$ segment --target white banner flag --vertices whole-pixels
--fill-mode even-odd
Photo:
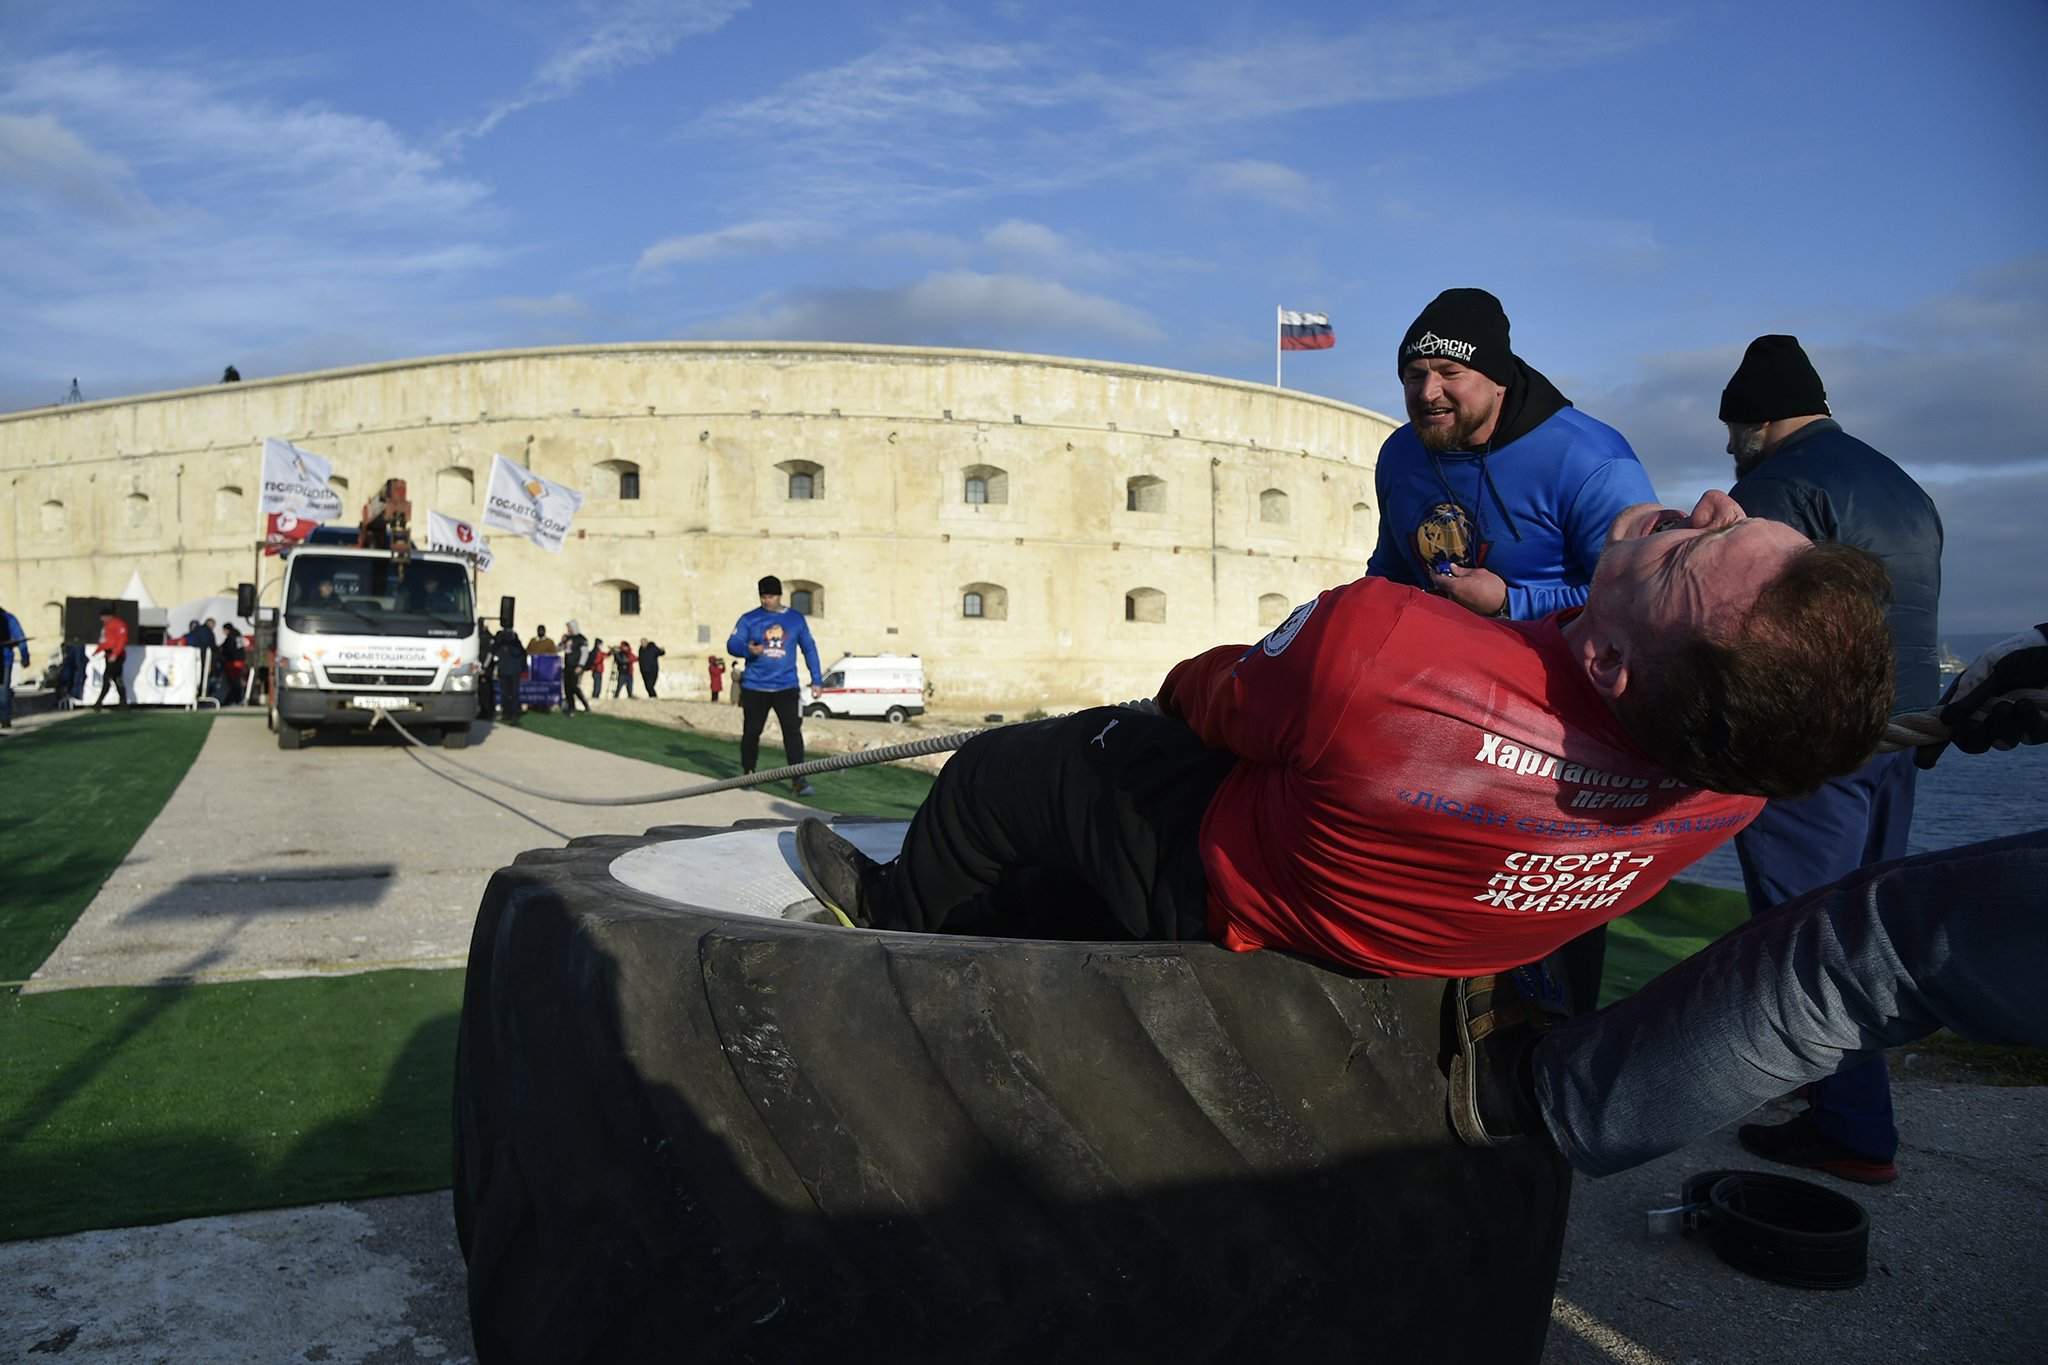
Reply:
[[[325,458],[277,438],[265,438],[263,444],[261,513],[289,513],[301,519],[319,523],[338,521],[343,516],[340,495],[328,485],[333,465]]]
[[[430,510],[428,514],[426,548],[430,551],[456,555],[468,561],[479,571],[488,572],[494,562],[488,541],[474,524]]]
[[[498,453],[494,455],[485,498],[483,525],[523,536],[544,550],[559,552],[583,500],[582,493],[543,478]]]

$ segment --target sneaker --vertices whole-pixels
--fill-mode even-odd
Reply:
[[[1469,1146],[1482,1147],[1507,1145],[1546,1131],[1537,1106],[1529,1060],[1548,1018],[1527,1004],[1504,975],[1459,979],[1452,982],[1449,991],[1458,1047],[1452,1059],[1448,1096],[1449,1115],[1455,1132]]]
[[[1899,1175],[1894,1161],[1872,1159],[1822,1134],[1810,1109],[1789,1120],[1776,1124],[1743,1124],[1737,1130],[1738,1141],[1745,1149],[1763,1158],[1783,1164],[1816,1170],[1853,1182],[1874,1185],[1892,1183]]]
[[[870,927],[871,923],[866,890],[880,871],[880,865],[867,857],[849,841],[838,835],[822,820],[810,817],[799,824],[795,837],[799,878],[808,890],[847,927]]]
[[[799,798],[809,797],[815,795],[815,788],[806,779],[798,778],[793,781],[792,786],[793,794]]]

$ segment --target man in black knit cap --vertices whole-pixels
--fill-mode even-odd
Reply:
[[[1376,476],[1381,529],[1366,573],[1444,595],[1481,614],[1529,621],[1584,603],[1595,564],[1616,514],[1629,505],[1657,501],[1635,452],[1618,432],[1578,411],[1549,380],[1515,355],[1509,345],[1509,321],[1498,299],[1483,289],[1454,287],[1439,294],[1410,325],[1396,353],[1409,422],[1390,435],[1379,453]]]
[[[1816,542],[1839,541],[1878,555],[1892,579],[1893,602],[1888,614],[1895,649],[1895,714],[1926,709],[1936,702],[1939,685],[1937,619],[1943,527],[1926,492],[1891,459],[1846,433],[1831,419],[1823,383],[1795,336],[1766,334],[1753,341],[1723,393],[1720,409],[1738,479],[1729,493],[1750,516],[1788,523]],[[1881,756],[1805,798],[1773,801],[1735,841],[1753,914],[1759,914],[1867,866],[1905,856],[1913,809],[1916,772],[1912,750]],[[1737,1134],[1746,1148],[1767,1158],[1870,1184],[1895,1180],[1896,1133],[1884,1055],[1880,1052],[1812,1086],[1809,1110],[1780,1125],[1745,1125]]]

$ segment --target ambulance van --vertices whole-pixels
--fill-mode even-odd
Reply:
[[[926,681],[921,659],[916,655],[846,655],[830,666],[803,711],[809,717],[882,718],[895,725],[924,712]]]

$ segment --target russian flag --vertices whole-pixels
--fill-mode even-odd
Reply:
[[[1280,348],[1285,351],[1329,349],[1335,345],[1334,333],[1326,314],[1281,309],[1280,314],[1281,333]]]

